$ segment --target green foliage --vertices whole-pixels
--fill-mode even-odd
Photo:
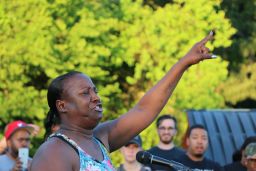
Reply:
[[[216,40],[208,44],[210,48],[228,47],[231,43],[230,38],[235,32],[230,23],[225,17],[224,13],[220,8],[220,1],[212,0],[198,0],[176,1],[161,8],[152,9],[141,1],[126,0],[110,3],[106,0],[101,1],[63,0],[35,1],[31,0],[25,1],[12,1],[2,0],[0,4],[0,62],[0,102],[1,106],[0,117],[1,130],[5,124],[14,119],[21,118],[26,121],[35,123],[41,126],[48,109],[46,99],[47,86],[52,79],[58,75],[73,70],[79,70],[91,76],[99,90],[105,109],[104,120],[116,118],[134,105],[144,93],[166,73],[189,49],[194,43],[202,38],[213,28],[217,31]],[[181,134],[186,129],[186,117],[181,110],[186,109],[219,108],[224,106],[224,99],[216,89],[219,84],[227,78],[227,62],[218,59],[210,61],[205,61],[200,64],[189,69],[185,74],[168,104],[162,112],[169,113],[175,113],[180,123]],[[156,138],[155,126],[152,125],[142,133],[145,150],[157,143]],[[119,153],[112,155],[115,165],[121,161]],[[40,135],[34,142],[39,143],[43,133],[42,131]],[[175,140],[180,143],[181,135]],[[34,144],[33,151],[34,151],[39,144]]]
[[[36,122],[41,125],[41,121],[44,117],[47,106],[45,98],[46,92],[45,87],[41,83],[45,84],[45,78],[41,77],[42,75],[40,71],[43,70],[46,61],[51,50],[49,41],[48,30],[51,25],[51,19],[48,14],[47,9],[47,3],[43,1],[36,2],[32,0],[27,2],[19,1],[1,1],[0,6],[0,15],[1,13],[0,22],[0,48],[1,46],[0,55],[1,66],[0,69],[0,94],[1,110],[0,114],[1,120],[0,119],[1,128],[3,128],[5,124],[14,119],[24,118],[24,120],[31,122]]]
[[[226,100],[226,105],[227,103],[230,107],[251,108],[255,108],[256,100],[255,94],[256,94],[254,74],[255,69],[256,55],[256,13],[255,14],[256,5],[255,0],[249,0],[245,1],[241,0],[231,1],[227,0],[223,0],[221,4],[222,8],[226,11],[226,16],[230,18],[233,26],[237,29],[237,33],[233,37],[233,41],[232,45],[228,48],[224,49],[220,48],[220,53],[223,57],[229,61],[229,74],[230,76],[226,83],[220,87]]]
[[[255,0],[249,0],[245,1],[241,0],[236,0],[231,2],[228,0],[223,0],[222,4],[221,2],[221,6],[226,12],[226,16],[230,18],[231,21],[233,26],[237,29],[237,33],[233,35],[233,41],[232,45],[228,48],[221,51],[223,53],[223,57],[227,59],[230,63],[229,67],[232,72],[235,71],[239,71],[239,68],[242,64],[250,62],[255,62],[256,58],[255,59],[256,51],[256,26],[255,28],[256,22],[256,12],[255,14],[256,5]]]
[[[223,94],[227,102],[228,102],[232,105],[238,104],[236,103],[240,101],[245,101],[251,99],[256,99],[256,92],[255,94],[256,87],[256,83],[255,85],[256,80],[256,76],[255,72],[256,68],[256,64],[255,63],[251,63],[253,64],[243,65],[239,74],[236,73],[231,75],[227,81],[223,84],[220,87],[220,92],[221,90]]]

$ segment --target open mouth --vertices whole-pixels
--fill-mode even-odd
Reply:
[[[204,148],[202,147],[196,147],[196,150],[199,151],[204,151]]]
[[[100,103],[96,104],[90,105],[90,108],[96,110],[94,111],[103,112],[102,105],[103,104]]]

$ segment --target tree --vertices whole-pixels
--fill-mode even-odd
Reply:
[[[224,49],[220,47],[219,52],[223,57],[229,61],[229,77],[226,83],[221,85],[220,90],[225,98],[226,104],[231,107],[240,108],[255,108],[256,104],[256,98],[254,95],[256,92],[254,71],[256,70],[256,64],[255,66],[256,58],[256,32],[255,21],[256,12],[255,14],[256,5],[255,0],[249,0],[245,1],[239,0],[222,0],[221,7],[226,11],[226,15],[231,21],[233,26],[237,29],[237,33],[232,36],[233,42],[230,47]]]
[[[134,1],[130,0],[116,1],[110,3],[106,0],[99,1],[95,0],[87,2],[82,0],[53,0],[36,2],[32,0],[28,1],[12,1],[2,0],[0,4],[0,25],[1,29],[0,40],[1,47],[0,52],[1,67],[0,72],[0,100],[2,109],[0,113],[0,122],[2,130],[10,120],[20,118],[28,122],[32,122],[42,126],[44,117],[48,110],[46,99],[47,86],[52,79],[58,75],[73,70],[78,70],[86,73],[91,76],[99,90],[105,110],[103,120],[112,119],[117,117],[132,107],[144,93],[148,89],[161,78],[168,69],[183,56],[194,43],[202,38],[213,28],[217,30],[216,40],[208,45],[212,49],[218,47],[228,47],[231,43],[230,38],[235,31],[220,8],[220,2],[215,0],[181,1],[175,0],[173,4],[169,4],[155,9],[143,4],[142,0]],[[224,107],[224,99],[216,89],[217,85],[227,78],[227,63],[220,58],[212,61],[206,61],[189,69],[185,74],[167,106],[162,112],[179,111],[178,119],[182,122],[186,119],[179,110],[191,108],[195,109]],[[147,148],[155,143],[155,134],[152,127],[141,134],[149,139],[143,145]],[[113,157],[114,164],[120,162],[120,158]],[[34,143],[34,150],[40,144]],[[182,130],[186,125],[181,125]]]

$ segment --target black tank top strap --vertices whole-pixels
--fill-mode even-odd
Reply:
[[[75,151],[79,156],[79,152],[77,146],[71,142],[71,139],[70,139],[66,136],[62,134],[58,133],[54,133],[56,134],[52,134],[47,138],[49,139],[53,137],[59,138],[61,140],[66,143],[75,150]]]
[[[97,137],[94,137],[99,143],[100,141],[100,145],[101,143],[104,147],[105,148],[106,148],[105,144],[98,138]]]

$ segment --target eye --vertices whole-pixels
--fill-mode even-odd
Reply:
[[[88,90],[84,90],[83,93],[84,95],[88,95],[89,94],[89,90],[87,89]]]
[[[94,88],[94,91],[97,95],[98,91],[97,88]]]
[[[84,95],[87,95],[89,93],[87,92],[83,92]]]

